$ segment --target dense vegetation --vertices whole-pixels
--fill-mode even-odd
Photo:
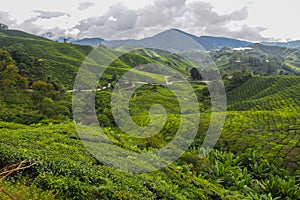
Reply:
[[[37,163],[33,167],[11,177],[1,184],[16,195],[25,199],[31,197],[32,191],[39,192],[34,199],[47,198],[49,199],[56,198],[89,199],[99,198],[104,199],[243,199],[247,197],[255,199],[269,199],[277,197],[284,199],[296,199],[299,195],[298,180],[290,176],[275,163],[271,164],[267,158],[259,151],[249,149],[239,156],[229,153],[222,153],[216,150],[211,152],[208,157],[204,158],[199,157],[199,149],[193,148],[182,156],[180,160],[163,170],[139,175],[129,174],[117,171],[102,165],[92,158],[76,136],[73,124],[68,122],[60,124],[38,124],[27,126],[1,122],[1,140],[2,144],[0,148],[2,167],[24,159],[30,159],[32,163]],[[7,181],[12,181],[16,183],[10,186]]]
[[[224,74],[229,73],[229,74],[239,69],[240,71],[247,72],[251,73],[255,75],[271,76],[280,75],[300,75],[299,72],[300,72],[299,63],[300,57],[299,50],[280,47],[271,47],[258,44],[254,44],[249,47],[249,49],[241,50],[236,50],[229,48],[224,48],[217,51],[213,51],[210,53],[212,57],[218,66],[224,73]]]
[[[201,112],[201,122],[196,139],[187,152],[183,154],[179,160],[162,170],[144,174],[132,174],[118,171],[108,167],[94,158],[83,145],[77,134],[72,120],[71,93],[65,90],[71,89],[77,70],[92,47],[85,47],[68,44],[60,44],[21,32],[2,29],[0,36],[0,123],[0,169],[17,163],[24,160],[29,160],[23,165],[31,167],[16,172],[2,179],[2,174],[5,170],[0,171],[0,189],[18,199],[237,199],[299,199],[300,154],[300,113],[300,77],[296,76],[298,59],[296,50],[278,49],[272,50],[261,46],[255,47],[250,51],[234,51],[226,49],[211,53],[222,72],[227,92],[228,102],[227,118],[219,141],[215,150],[209,152],[207,157],[199,157],[200,147],[210,122],[210,102],[209,93],[205,83],[196,81],[202,79],[184,59],[169,52],[148,50],[134,52],[124,55],[111,64],[100,81],[98,87],[113,85],[96,93],[96,109],[99,122],[105,133],[115,144],[125,149],[136,152],[142,152],[161,148],[171,140],[178,129],[180,108],[174,93],[164,86],[146,85],[136,91],[130,101],[130,113],[137,124],[144,125],[149,122],[148,110],[154,104],[162,104],[168,113],[165,128],[156,136],[144,139],[135,139],[122,132],[115,124],[110,105],[112,90],[120,76],[133,67],[141,64],[150,63],[169,65],[187,76],[192,72],[192,85],[197,95]],[[9,199],[8,195],[0,191],[0,199]],[[145,77],[153,78],[153,73],[144,73]]]

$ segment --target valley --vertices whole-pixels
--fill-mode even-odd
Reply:
[[[196,40],[209,41],[205,49],[220,71],[226,91],[227,101],[226,120],[219,139],[214,149],[208,152],[205,158],[199,152],[207,150],[200,148],[210,124],[217,126],[218,121],[212,121],[212,105],[208,85],[212,83],[193,73],[194,66],[180,55],[166,51],[151,49],[142,49],[126,53],[114,60],[106,69],[94,88],[73,88],[77,73],[83,62],[98,67],[103,67],[91,59],[86,59],[94,47],[65,43],[60,43],[27,33],[13,30],[0,30],[0,170],[0,199],[9,199],[10,194],[16,199],[250,199],[299,199],[300,195],[299,181],[300,169],[300,50],[234,40],[234,47],[220,47],[233,41],[202,37]],[[95,95],[95,110],[98,124],[113,145],[134,153],[156,152],[172,141],[176,135],[183,117],[188,118],[199,110],[200,121],[196,136],[189,148],[174,162],[160,170],[139,174],[123,172],[106,165],[94,157],[85,146],[75,127],[72,94],[81,92]],[[143,127],[151,122],[150,109],[154,105],[162,105],[166,112],[166,122],[159,134],[148,133],[151,137],[141,138],[126,134],[117,124],[113,115],[111,99],[115,88],[119,84],[124,84],[126,89],[141,85],[132,95],[129,102],[130,115],[135,123]],[[180,103],[175,93],[167,87],[172,85],[179,91],[183,82],[187,82],[194,91],[199,104],[198,108],[192,107],[187,101],[188,113],[181,113]],[[132,68],[150,64],[161,66],[167,66],[183,75],[184,81],[171,81],[174,77],[151,71],[141,71]],[[98,50],[104,58],[110,59],[122,52],[121,48],[113,50],[101,45]],[[33,165],[26,169],[18,171],[7,176],[3,175],[9,166],[27,160],[23,167]],[[119,81],[122,76],[129,71],[145,80],[145,82],[133,80]],[[137,167],[144,167],[145,163],[134,161]],[[164,84],[146,84],[147,80],[159,82]],[[153,161],[160,161],[155,153],[152,154]],[[85,113],[90,114],[92,109],[87,107]],[[130,159],[120,157],[116,162]],[[154,116],[160,120],[161,112]],[[221,44],[215,49],[213,44]],[[238,49],[246,46],[248,49]]]

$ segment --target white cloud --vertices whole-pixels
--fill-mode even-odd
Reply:
[[[31,12],[37,14],[37,16],[35,17],[42,19],[48,19],[55,18],[63,16],[68,15],[67,13],[55,11],[44,11],[38,10],[34,10]]]
[[[263,40],[267,37],[300,39],[300,32],[296,25],[300,14],[297,10],[299,4],[299,0],[291,0],[287,3],[286,1],[256,0],[187,0],[118,0],[101,1],[87,0],[60,1],[62,0],[44,1],[32,0],[24,1],[10,0],[12,1],[1,2],[0,15],[0,22],[7,24],[10,28],[22,28],[22,30],[36,34],[46,32],[50,29],[57,30],[57,27],[63,30],[67,33],[71,33],[76,37],[88,37],[92,36],[107,37],[132,28],[151,27],[167,27],[178,28],[196,35],[210,35],[230,37],[237,37],[241,39],[255,40]],[[62,33],[59,30],[57,34]],[[122,2],[123,5],[117,2]]]
[[[79,22],[74,28],[80,32],[78,37],[93,37],[95,36],[107,38],[117,33],[135,28],[158,27],[168,27],[177,28],[198,35],[213,35],[229,37],[236,37],[241,39],[254,40],[254,41],[267,39],[260,35],[264,29],[257,27],[251,27],[245,24],[245,21],[248,17],[248,11],[247,6],[227,14],[220,14],[215,11],[213,5],[207,2],[197,1],[188,3],[187,0],[156,0],[152,3],[147,5],[143,8],[135,10],[130,9],[122,4],[116,4],[110,7],[108,11],[103,16],[88,18]],[[240,26],[236,29],[232,29],[229,25],[233,22],[239,22]]]
[[[82,10],[86,10],[95,5],[93,2],[83,2],[79,4],[79,8],[78,9],[82,11]]]
[[[8,12],[2,11],[0,9],[0,23],[6,24],[6,25],[10,26],[14,26],[17,22],[17,20],[15,20],[11,19],[11,17]]]
[[[77,36],[82,37],[96,37],[94,36],[103,37],[108,37],[119,32],[127,30],[134,28],[135,23],[136,21],[137,15],[136,11],[129,9],[122,4],[116,4],[112,6],[111,6],[107,12],[103,15],[99,17],[94,17],[88,18],[79,22],[74,28],[80,31],[79,35]]]

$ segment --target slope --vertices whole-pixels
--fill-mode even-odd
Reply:
[[[251,148],[261,149],[264,153],[273,159],[284,160],[284,166],[291,171],[299,170],[300,158],[300,117],[299,113],[300,109],[300,100],[299,96],[300,86],[300,77],[278,76],[275,77],[253,77],[249,80],[227,94],[228,100],[228,109],[226,121],[219,144],[219,148],[226,149],[238,153],[244,152],[246,149]]]
[[[84,60],[92,50],[94,48],[87,46],[83,46],[64,43],[59,43],[47,40],[41,40],[26,34],[23,34],[18,37],[4,35],[0,35],[0,48],[8,50],[12,56],[20,70],[21,74],[27,76],[31,83],[32,82],[38,80],[48,81],[58,86],[62,86],[68,89],[72,88],[78,70]],[[152,63],[156,63],[161,65],[165,65],[167,64],[183,73],[187,75],[188,71],[186,70],[188,63],[183,59],[171,54],[168,54],[164,52],[158,53],[151,52],[151,50],[143,51],[145,52],[128,53],[112,63],[105,76],[104,79],[110,79],[114,73],[120,76],[133,67],[135,67],[141,64]],[[107,55],[101,55],[107,57],[117,52],[104,50],[105,47],[99,47],[99,50],[103,52],[107,52]]]

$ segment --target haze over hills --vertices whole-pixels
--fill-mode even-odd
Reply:
[[[300,49],[300,40],[295,40],[297,41],[283,42],[262,42],[261,44],[267,45],[270,46],[276,46],[290,48]]]
[[[211,36],[196,36],[192,34],[187,33],[178,29],[170,29],[156,35],[155,34],[152,38],[162,37],[160,38],[163,39],[169,40],[171,31],[175,31],[193,39],[206,50],[208,51],[216,49],[220,49],[224,47],[239,48],[246,47],[254,43],[247,41],[231,38]],[[95,47],[104,42],[106,39],[98,38],[85,38],[77,40],[73,38],[69,37],[65,38],[66,37],[60,37],[55,41],[61,42],[65,42],[74,44],[91,46]],[[278,42],[266,42],[262,41],[260,44],[271,46],[285,47],[288,48],[300,49],[300,41]],[[134,45],[138,40],[126,40],[121,43],[123,44],[129,44]],[[146,46],[149,41],[150,43],[151,36],[150,38],[145,38],[140,42],[144,42]],[[50,38],[51,34],[47,32],[47,34],[42,35],[43,37]],[[117,42],[120,43],[122,41]]]
[[[224,47],[239,48],[246,47],[252,44],[251,42],[235,39],[223,37],[207,36],[201,36],[199,37],[185,32],[177,29],[172,29],[170,30],[176,31],[185,35],[195,40],[196,41],[206,50],[220,49]],[[164,35],[167,31],[163,33]]]
[[[145,38],[141,41],[133,40],[128,40],[122,41],[122,43],[123,44],[129,44],[133,45],[137,42],[141,43],[142,42],[146,45],[151,42],[151,38],[156,38],[160,37],[161,40],[169,40],[175,41],[171,39],[171,32],[176,32],[180,34],[184,35],[194,40],[206,50],[208,51],[214,49],[219,49],[224,47],[228,47],[237,48],[246,47],[251,44],[251,42],[245,41],[229,38],[222,37],[206,36],[201,36],[199,37],[185,32],[177,29],[170,29],[165,31],[153,36],[154,37]],[[64,42],[81,45],[86,45],[95,47],[105,41],[104,39],[100,38],[85,38],[77,40],[73,38],[69,37],[64,37],[62,36],[55,40],[56,41],[60,42]],[[42,36],[47,38],[51,38],[51,33],[47,33],[42,35]],[[118,41],[119,44],[121,41]],[[112,44],[111,41],[110,44]],[[116,42],[115,40],[114,43]]]
[[[202,36],[198,37],[194,35],[185,32],[177,29],[170,29],[153,36],[154,37],[150,37],[139,40],[133,40],[105,41],[104,43],[108,45],[133,45],[133,46],[138,44],[141,45],[149,46],[153,45],[153,42],[157,41],[157,44],[154,44],[154,46],[162,45],[162,42],[165,41],[164,43],[174,43],[174,44],[178,42],[178,36],[182,37],[183,38],[185,36],[192,39],[191,43],[195,43],[192,45],[196,45],[199,49],[200,46],[204,49],[208,51],[214,49],[220,49],[224,47],[238,48],[245,47],[249,46],[251,44],[250,42],[233,39],[221,37],[206,36]],[[185,43],[183,44],[177,44],[179,48],[179,46],[183,46],[183,47],[188,44]]]
[[[153,36],[138,40],[122,40],[104,41],[102,44],[106,46],[116,47],[121,46],[155,48],[180,50],[193,49],[203,49],[210,52],[210,54],[220,70],[231,73],[238,69],[247,71],[253,74],[258,74],[267,76],[283,74],[288,75],[300,75],[300,55],[298,49],[289,49],[284,47],[270,46],[259,44],[253,44],[249,42],[226,38],[204,36],[198,37],[176,29],[171,29]]]
[[[76,40],[70,43],[74,44],[83,45],[84,45],[96,47],[100,45],[104,40],[105,39],[99,38],[83,38],[85,39]]]
[[[20,31],[14,30],[1,30],[0,35],[0,47],[4,47],[9,49],[20,68],[21,73],[29,77],[29,81],[42,80],[50,80],[55,83],[70,89],[72,88],[74,79],[77,71],[85,57],[93,49],[86,42],[92,43],[103,41],[100,39],[89,39],[81,40],[81,44],[85,43],[84,46],[54,42],[45,38]],[[258,74],[266,76],[283,74],[288,75],[300,75],[300,54],[298,50],[281,47],[274,47],[262,45],[253,45],[249,46],[248,50],[238,50],[222,48],[225,44],[233,47],[244,46],[250,43],[237,40],[224,38],[208,37],[197,37],[179,30],[173,29],[161,33],[150,38],[146,38],[139,41],[135,40],[121,41],[114,41],[112,42],[136,44],[139,43],[150,44],[157,41],[156,47],[162,45],[168,41],[173,44],[178,46],[178,48],[183,48],[185,44],[182,44],[184,40],[193,39],[193,44],[199,49],[198,41],[210,41],[209,46],[217,46],[222,49],[211,51],[210,53],[218,68],[225,73],[231,74],[236,71],[243,70],[254,74]],[[155,53],[147,52],[142,57],[134,55],[142,63],[149,59],[158,59]],[[159,59],[173,63],[177,66],[181,65],[173,58],[168,58],[169,55],[160,54],[161,56]],[[122,71],[120,66],[129,67],[128,59],[126,57],[125,62],[122,61],[118,63],[119,67],[114,70],[116,74]],[[182,37],[182,42],[175,40],[176,34]],[[207,47],[208,49],[208,44],[203,43]],[[137,65],[139,62],[135,62]]]
[[[66,37],[60,37],[54,41],[57,41],[55,42],[64,43],[68,43],[75,44],[83,46],[89,46],[96,47],[100,45],[104,40],[105,39],[99,38],[85,38],[78,40],[73,39],[75,38],[70,37],[64,38]]]
[[[51,32],[48,32],[43,34],[40,36],[60,43],[69,43],[76,44],[84,46],[89,46],[96,47],[101,44],[104,40],[105,39],[99,38],[85,38],[79,39],[77,40],[71,37],[67,37],[63,36],[59,37],[60,38],[53,39],[53,35],[55,35]]]

